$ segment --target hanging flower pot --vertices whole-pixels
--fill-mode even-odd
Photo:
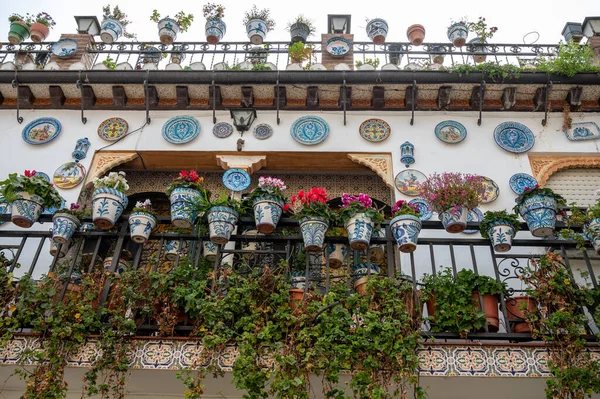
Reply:
[[[275,229],[283,212],[284,202],[278,198],[265,196],[266,197],[256,197],[253,201],[254,216],[257,230],[264,234],[271,234]]]
[[[180,26],[174,19],[168,18],[164,18],[158,21],[159,38],[161,43],[165,45],[169,45],[172,44],[180,30]]]
[[[555,198],[551,196],[541,195],[533,195],[528,197],[527,197],[519,207],[519,213],[527,223],[529,229],[532,235],[536,237],[548,237],[553,235],[557,210],[557,202]]]
[[[36,43],[39,43],[44,41],[48,36],[50,31],[49,27],[41,23],[37,22],[36,22],[31,26],[30,30],[31,40]]]
[[[494,295],[486,294],[482,296],[483,306],[483,310],[485,313],[488,326],[488,330],[491,332],[497,332],[499,328],[499,321],[498,296]],[[472,298],[475,305],[478,309],[481,309],[481,305],[478,292],[472,292]]]
[[[468,209],[462,206],[455,206],[441,213],[439,217],[446,231],[450,233],[460,233],[465,230],[467,225]]]
[[[183,252],[186,246],[186,242],[178,240],[167,240],[165,246],[165,256],[167,260],[171,261],[175,261]]]
[[[374,224],[371,219],[364,213],[359,213],[352,217],[344,224],[347,232],[351,248],[355,250],[364,250],[368,249],[374,226]]]
[[[99,188],[94,191],[93,196],[92,203],[93,221],[95,226],[102,229],[109,229],[113,227],[115,223],[121,215],[128,202],[127,196],[122,192],[113,188]]]
[[[411,215],[400,215],[393,218],[390,222],[390,228],[399,247],[399,252],[408,253],[414,252],[417,248],[417,244],[418,236],[421,230],[422,225],[420,217]]]
[[[306,43],[307,38],[311,33],[311,27],[309,24],[301,22],[297,22],[289,26],[289,29],[291,37],[291,42],[294,43],[299,42]]]
[[[432,46],[430,49],[430,58],[433,64],[441,65],[443,64],[445,55],[443,53],[446,49],[442,46]]]
[[[203,241],[203,256],[208,260],[212,262],[216,260],[218,249],[217,245],[211,241]]]
[[[487,234],[495,251],[500,253],[504,252],[508,252],[511,248],[513,239],[515,234],[515,231],[512,225],[499,221],[488,229]]]
[[[370,261],[376,264],[380,264],[384,261],[386,254],[386,244],[372,244],[369,248],[370,257]],[[386,238],[386,232],[384,228],[378,230],[374,230],[372,234],[372,238]]]
[[[222,19],[216,18],[208,18],[205,25],[205,32],[208,44],[217,44],[224,36],[226,32],[226,25]]]
[[[202,195],[200,191],[191,188],[183,187],[179,187],[174,189],[173,189],[170,195],[170,205],[171,221],[174,226],[187,229],[191,228],[198,216],[198,211],[194,204]]]
[[[468,27],[466,23],[462,22],[454,23],[448,27],[447,32],[448,39],[452,42],[454,46],[458,47],[462,47],[466,44],[466,40],[468,36]]]
[[[367,293],[366,286],[371,275],[379,274],[380,270],[377,266],[370,264],[371,265],[364,264],[360,264],[355,266],[354,273],[354,288],[357,293],[361,295],[366,295]]]
[[[587,234],[591,239],[591,242],[596,252],[600,255],[600,218],[595,218],[590,221],[586,226],[585,230]]]
[[[527,333],[531,332],[529,324],[525,321],[526,317],[526,312],[534,312],[537,307],[537,302],[532,298],[528,296],[517,296],[506,299],[506,306],[508,318],[511,322],[511,328],[513,333]]]
[[[473,53],[481,53],[486,52],[486,50],[485,41],[483,41],[479,38],[474,38],[469,41],[470,47],[471,47],[470,51]],[[473,55],[474,62],[477,63],[481,63],[485,62],[486,58],[486,54],[479,54],[477,55]]]
[[[266,22],[262,19],[255,18],[250,20],[246,25],[247,36],[253,44],[262,44],[266,36],[268,30],[267,29]]]
[[[388,31],[388,25],[386,21],[380,18],[376,18],[368,22],[367,27],[366,25],[366,30],[368,37],[372,40],[374,44],[381,44],[385,43],[385,41]]]
[[[214,243],[223,245],[228,242],[237,224],[239,214],[232,208],[224,206],[214,206],[208,210],[208,219],[210,240]]]
[[[118,40],[122,35],[124,31],[123,25],[117,20],[112,18],[108,18],[103,20],[101,24],[101,31],[100,35],[102,42],[107,44],[111,44]]]
[[[55,257],[60,245],[60,251],[58,255],[58,258],[62,258],[66,256],[70,247],[70,241],[66,242],[66,243],[61,245],[61,244],[52,240],[50,242],[50,248],[49,252],[52,257]]]
[[[30,29],[28,25],[24,22],[20,20],[16,20],[11,22],[10,29],[8,37],[9,42],[13,45],[17,45],[28,39],[30,36]]]
[[[29,228],[37,221],[43,210],[43,198],[36,194],[30,194],[24,191],[15,193],[17,198],[10,203],[11,213],[11,222],[20,227],[25,228]]]
[[[305,250],[311,252],[322,251],[326,232],[329,227],[329,223],[325,218],[319,217],[306,217],[299,220],[300,228],[303,238]]]
[[[334,269],[340,268],[343,264],[347,255],[347,247],[345,244],[335,243],[329,243],[328,247],[329,249],[329,266]]]
[[[408,27],[407,32],[407,36],[409,40],[412,44],[416,46],[419,46],[423,43],[425,35],[425,28],[421,25],[419,24],[415,24]]]
[[[130,233],[131,239],[135,242],[140,244],[145,243],[148,239],[150,234],[157,224],[157,220],[155,216],[150,213],[146,212],[132,212],[129,216],[129,221]]]
[[[81,223],[79,219],[73,215],[66,213],[56,213],[53,217],[52,240],[57,243],[66,244],[71,238],[73,234],[79,227]]]
[[[121,274],[125,271],[131,267],[131,263],[123,258],[119,258],[117,266],[115,272],[119,274]],[[113,257],[106,257],[103,263],[103,266],[105,270],[110,271],[112,267],[112,265]]]

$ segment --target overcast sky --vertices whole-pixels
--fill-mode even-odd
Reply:
[[[285,30],[288,21],[301,13],[315,21],[318,34],[327,32],[327,14],[352,14],[352,31],[356,41],[367,41],[365,18],[384,17],[390,27],[387,41],[406,41],[406,28],[412,24],[418,23],[424,25],[426,30],[426,42],[447,42],[446,29],[451,20],[466,16],[473,21],[483,15],[490,25],[499,27],[496,36],[490,41],[498,43],[523,43],[523,36],[535,30],[540,36],[538,44],[555,44],[562,38],[561,31],[566,21],[582,22],[585,16],[600,16],[600,0],[501,0],[497,1],[483,0],[415,0],[374,1],[370,0],[286,0],[262,0],[256,2],[257,7],[269,7],[277,24],[274,31],[268,34],[267,41],[289,41],[289,34]],[[101,20],[102,6],[108,3],[89,0],[0,0],[1,8],[5,17],[0,20],[0,29],[4,35],[0,41],[6,42],[9,29],[7,18],[13,12],[23,14],[44,11],[50,13],[58,23],[47,40],[56,41],[62,33],[76,33],[75,15],[96,15]],[[195,20],[187,33],[178,36],[180,41],[204,41],[204,19],[202,15],[202,1],[134,0],[120,0],[118,4],[132,21],[129,30],[138,34],[139,41],[158,41],[156,24],[148,19],[155,7],[163,15],[174,14],[181,9],[195,15]],[[225,6],[225,21],[228,29],[223,41],[246,41],[245,28],[242,24],[243,13],[252,7],[253,1],[224,0],[219,2]],[[538,35],[531,35],[525,40],[534,39]],[[114,0],[111,5],[117,4]]]

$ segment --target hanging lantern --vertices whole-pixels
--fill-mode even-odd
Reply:
[[[415,163],[414,152],[414,145],[407,141],[401,145],[401,156],[400,161],[408,168],[411,164]]]
[[[77,141],[75,149],[72,153],[72,157],[77,161],[79,161],[85,158],[86,158],[87,153],[91,144],[89,140],[87,138],[83,138],[78,140]]]

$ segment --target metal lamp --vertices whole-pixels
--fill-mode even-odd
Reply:
[[[101,30],[99,21],[96,16],[74,16],[78,26],[77,31],[80,35],[81,34],[99,35]]]
[[[351,19],[351,15],[333,15],[329,14],[328,17],[328,34],[350,34]]]
[[[598,17],[586,17],[583,22],[582,24],[583,34],[587,37],[589,38],[593,36],[600,36],[600,17],[596,16]]]
[[[248,131],[257,116],[255,108],[239,108],[237,109],[231,109],[230,112],[233,123],[236,128],[243,136],[244,131]]]
[[[579,43],[583,37],[582,26],[580,23],[571,22],[567,22],[564,27],[562,33],[563,37],[564,37],[566,42],[572,40],[577,43]]]

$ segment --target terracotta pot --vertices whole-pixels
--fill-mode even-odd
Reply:
[[[361,277],[354,282],[354,288],[356,292],[360,295],[366,295],[367,293],[366,285],[367,285],[369,278],[370,277]]]
[[[49,33],[49,28],[43,24],[37,22],[33,24],[32,25],[30,29],[30,36],[32,41],[36,43],[38,43],[42,42],[48,37]]]
[[[427,307],[428,316],[432,317],[434,320],[436,319],[435,315],[435,311],[437,310],[436,304],[435,306],[436,301],[434,296],[432,295],[426,302],[426,309]]]
[[[290,307],[292,311],[296,311],[299,303],[301,303],[304,297],[305,293],[304,289],[293,288],[289,290],[290,298]]]
[[[410,291],[405,294],[405,296],[403,299],[404,304],[408,314],[413,318],[418,316],[417,311],[418,306],[415,305],[415,298],[414,291]],[[418,304],[419,303],[421,303],[420,298],[422,297],[422,293],[421,291],[417,291],[417,297],[419,300]]]
[[[529,325],[525,321],[525,312],[520,309],[522,303],[526,303],[526,309],[531,312],[536,310],[537,306],[537,302],[528,296],[517,296],[515,297],[509,298],[505,301],[509,320],[510,319],[519,319],[523,321],[516,320],[518,321],[511,322],[512,332],[519,333],[531,332]]]
[[[407,36],[409,40],[412,44],[416,46],[419,46],[423,43],[425,35],[425,28],[421,25],[419,24],[415,24],[408,27],[407,32]]]
[[[488,330],[491,332],[497,332],[499,328],[499,319],[498,300],[498,296],[492,295],[487,294],[482,296],[484,309],[483,310],[485,313],[488,326]],[[478,292],[473,292],[472,295],[473,300],[478,309],[481,309]]]

